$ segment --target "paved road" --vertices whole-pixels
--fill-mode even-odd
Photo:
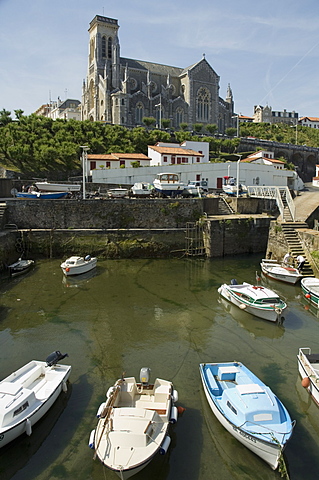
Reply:
[[[295,221],[305,221],[309,216],[319,205],[319,188],[313,187],[311,183],[306,185],[306,189],[299,194],[294,200],[296,210]]]

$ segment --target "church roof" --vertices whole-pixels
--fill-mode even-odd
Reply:
[[[169,74],[173,76],[178,77],[181,73],[183,69],[182,68],[165,65],[144,61],[132,59],[124,58],[121,57],[120,60],[121,66],[126,67],[127,65],[129,69],[133,69],[145,71],[149,71],[153,73],[157,73],[158,74],[167,76]]]

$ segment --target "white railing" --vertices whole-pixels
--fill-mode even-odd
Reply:
[[[252,197],[267,198],[271,198],[275,199],[280,213],[281,217],[284,218],[284,208],[283,197],[286,199],[287,205],[291,215],[293,222],[295,218],[295,205],[292,198],[288,187],[281,187],[259,186],[248,186],[248,195]]]

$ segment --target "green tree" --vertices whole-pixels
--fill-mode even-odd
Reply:
[[[225,134],[230,137],[234,137],[235,136],[237,132],[236,128],[230,127],[226,129]]]
[[[142,122],[148,127],[155,125],[156,121],[157,120],[153,117],[143,117]]]
[[[217,129],[217,125],[215,124],[207,124],[209,125],[205,125],[207,126],[205,127],[208,132],[212,135],[214,135],[216,133]]]

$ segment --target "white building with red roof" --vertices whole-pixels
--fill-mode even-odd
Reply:
[[[315,117],[303,117],[301,118],[300,118],[298,123],[302,126],[304,126],[314,128],[319,128],[319,118]]]

